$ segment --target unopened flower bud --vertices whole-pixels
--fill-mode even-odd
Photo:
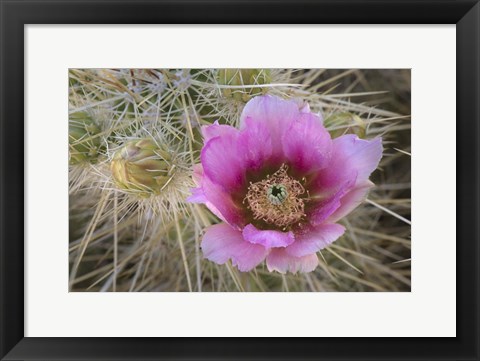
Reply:
[[[332,137],[335,138],[344,134],[356,134],[360,138],[365,138],[366,132],[366,122],[357,115],[347,112],[333,114],[326,119],[324,123],[327,128],[331,128],[330,132]]]
[[[114,154],[111,166],[112,175],[118,187],[137,193],[141,196],[147,197],[153,194],[159,194],[166,185],[171,177],[170,173],[172,169],[171,161],[171,157],[168,151],[162,148],[152,139],[147,138],[128,142]]]

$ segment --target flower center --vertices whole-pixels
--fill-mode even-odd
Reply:
[[[282,165],[278,171],[271,175],[268,175],[266,179],[255,183],[250,183],[247,194],[244,200],[248,203],[248,207],[251,211],[255,220],[262,220],[268,224],[278,227],[285,231],[290,226],[300,221],[305,215],[304,210],[304,205],[305,197],[301,196],[305,194],[305,190],[301,183],[289,176],[287,172],[287,165]]]
[[[267,189],[267,197],[270,202],[274,205],[279,205],[283,203],[287,198],[288,194],[288,192],[285,186],[281,184],[274,184]]]

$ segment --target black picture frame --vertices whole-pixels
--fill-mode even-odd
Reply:
[[[441,360],[479,360],[479,206],[480,42],[480,5],[477,0],[408,0],[404,1],[372,0],[305,0],[271,1],[263,0],[225,1],[203,0],[79,1],[57,0],[42,1],[28,0],[0,0],[1,26],[1,44],[0,201],[0,272],[0,359],[5,360],[216,360],[224,359],[247,360]],[[24,170],[24,114],[24,25],[29,24],[169,24],[173,23],[216,24],[456,24],[457,96],[456,134],[457,138],[457,232],[456,270],[457,298],[457,338],[296,338],[286,339],[262,338],[223,339],[177,338],[29,338],[24,337]]]

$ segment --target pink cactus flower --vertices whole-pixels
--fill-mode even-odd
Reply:
[[[206,229],[201,245],[204,257],[219,264],[224,264],[229,260],[241,271],[250,271],[265,260],[269,271],[288,272],[312,272],[318,265],[317,252],[338,239],[346,229],[336,222],[348,214],[362,202],[373,185],[368,178],[377,167],[382,155],[382,139],[364,140],[350,134],[333,139],[323,125],[321,117],[310,112],[308,105],[271,96],[258,96],[249,101],[242,112],[239,129],[230,126],[217,124],[203,127],[204,145],[201,154],[201,163],[195,167],[194,177],[198,187],[193,190],[189,202],[205,204],[223,223],[213,225]]]

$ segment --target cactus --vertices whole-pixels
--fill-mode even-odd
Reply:
[[[98,126],[88,114],[84,112],[76,112],[70,115],[69,124],[69,164],[77,164],[87,162],[96,162],[101,146],[101,141],[99,137],[100,130]]]
[[[219,69],[217,76],[218,84],[226,87],[221,88],[223,96],[232,98],[238,101],[246,102],[251,99],[251,97],[265,93],[266,88],[258,87],[254,86],[268,84],[271,82],[271,71],[268,69]]]

